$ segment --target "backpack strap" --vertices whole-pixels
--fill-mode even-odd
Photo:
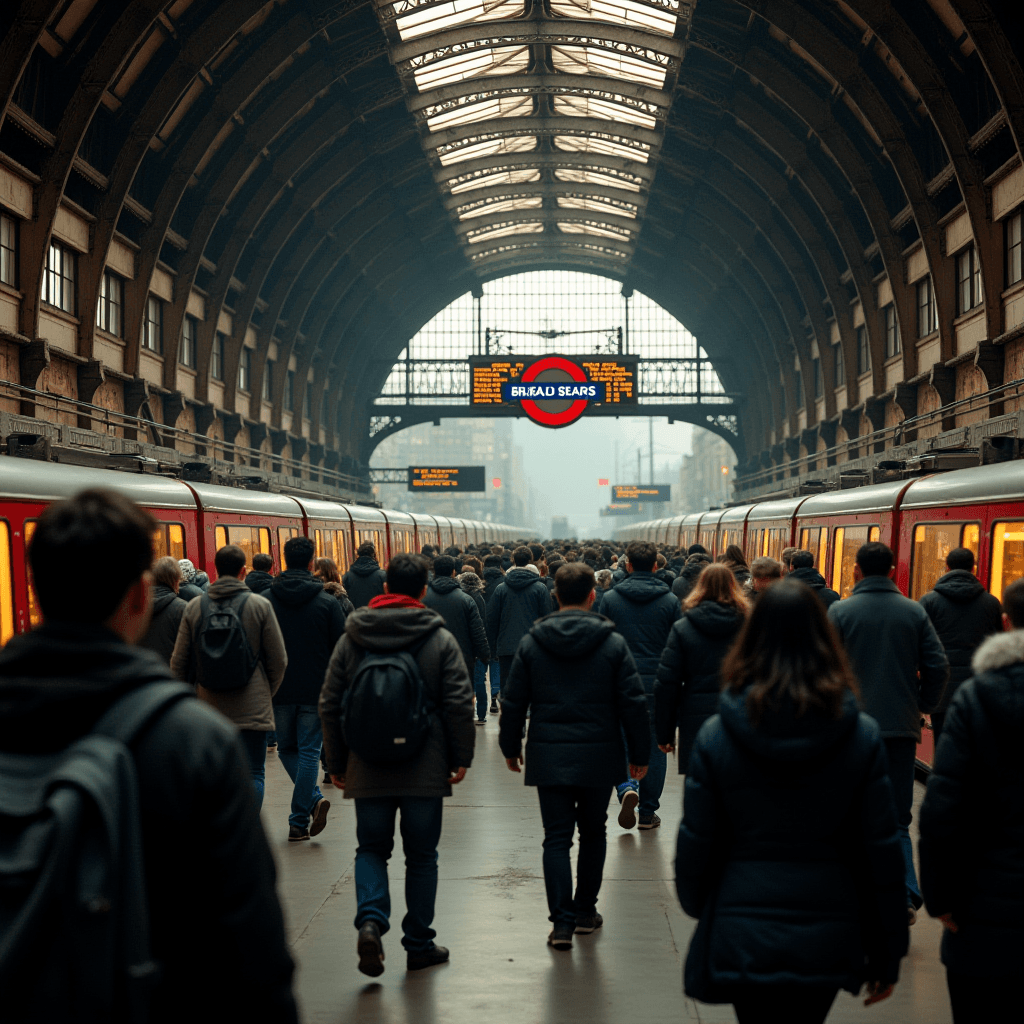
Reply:
[[[120,698],[107,710],[94,727],[93,732],[108,736],[128,745],[162,712],[185,697],[194,696],[194,689],[183,683],[167,681],[147,684],[129,692]]]

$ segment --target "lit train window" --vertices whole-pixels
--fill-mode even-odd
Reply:
[[[281,564],[278,569],[283,571],[283,552],[284,546],[289,539],[299,535],[299,530],[294,527],[278,527],[278,540]]]
[[[815,557],[815,569],[820,573],[824,574],[827,558],[828,528],[819,528],[801,528],[799,547],[804,550],[810,551]]]
[[[1001,600],[1004,589],[1012,583],[1024,576],[1024,523],[1017,522],[995,524],[993,534],[990,586],[991,593]]]
[[[880,533],[879,527],[868,527],[837,527],[834,532],[832,586],[839,594],[841,599],[848,597],[852,591],[855,583],[853,573],[857,551],[865,542],[878,540]]]
[[[182,525],[171,523],[159,523],[153,535],[154,561],[162,557],[170,556],[177,560],[187,557],[185,550],[184,531]]]
[[[30,577],[27,585],[29,610],[29,623],[32,628],[40,624],[42,620],[33,584]],[[23,533],[25,556],[25,564],[28,568],[28,553],[32,536],[33,536],[36,524],[36,520],[25,520]]]
[[[10,528],[7,521],[0,520],[0,645],[6,644],[14,634],[14,614],[12,560],[10,541]]]
[[[966,524],[947,522],[939,524],[920,524],[915,527],[912,552],[910,597],[916,600],[932,589],[936,581],[947,571],[945,560],[950,551],[957,547],[967,547],[973,551],[976,559],[978,554],[979,524]]]
[[[315,557],[318,558],[325,557],[322,531],[317,528],[314,532],[314,537]]]
[[[356,542],[358,546],[364,543],[371,543],[374,547],[376,558],[379,564],[385,560],[385,549],[382,537],[380,531],[371,529],[356,529]]]
[[[264,527],[226,526],[216,526],[215,531],[215,542],[217,550],[228,544],[234,544],[242,549],[246,557],[246,565],[248,569],[252,569],[252,556],[257,553],[264,553],[271,554],[271,541],[269,529]]]

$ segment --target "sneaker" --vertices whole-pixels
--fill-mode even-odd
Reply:
[[[325,798],[321,798],[314,807],[310,822],[309,831],[309,836],[316,836],[324,830],[327,822],[327,815],[331,806],[330,801]]]
[[[295,826],[290,826],[289,829],[288,842],[297,842],[310,839],[310,833],[308,829],[301,829]]]
[[[379,926],[375,921],[367,921],[361,927],[358,934],[357,951],[359,957],[358,970],[366,975],[373,977],[379,977],[384,971],[384,962],[385,956]]]
[[[916,923],[917,919],[917,911],[912,905],[908,905],[908,925],[912,926]]]
[[[484,726],[486,722],[486,719],[476,719],[475,724],[478,726]]]
[[[499,714],[499,708],[496,696],[492,696],[489,712],[492,714]]]
[[[651,815],[640,815],[638,821],[638,829],[643,830],[647,830],[660,827],[661,823],[660,817],[655,813]]]
[[[432,967],[449,961],[449,950],[442,946],[434,944],[427,951],[412,953],[407,953],[407,971],[416,971]]]
[[[618,823],[622,828],[631,829],[635,827],[637,823],[635,811],[639,801],[639,792],[635,789],[629,786],[622,795],[620,811],[618,817]]]
[[[322,784],[329,785],[333,784],[330,774],[325,771],[324,778],[323,776]]]
[[[574,925],[562,924],[558,924],[552,929],[547,939],[547,944],[557,950],[565,951],[571,950],[573,944],[572,940],[574,929]]]
[[[601,914],[595,912],[593,914],[577,917],[575,925],[575,934],[589,934],[602,927],[603,923],[603,918]]]

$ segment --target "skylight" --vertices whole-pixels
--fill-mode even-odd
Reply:
[[[641,185],[641,179],[636,176],[618,175],[597,171],[572,168],[560,168],[555,171],[555,179],[566,182],[573,182],[585,184],[601,185],[609,187],[625,189],[634,192],[639,192]]]
[[[507,138],[495,136],[478,141],[471,140],[448,147],[438,147],[439,160],[444,167],[476,158],[504,153],[520,153],[530,151],[536,148],[537,140],[535,136],[527,136]]]
[[[540,180],[540,171],[532,168],[519,170],[504,170],[493,172],[480,172],[476,174],[467,176],[450,187],[450,192],[455,195],[477,189],[499,185],[533,182]]]
[[[569,209],[576,209],[596,212],[600,212],[632,218],[636,218],[637,210],[635,206],[618,203],[608,199],[594,197],[574,196],[559,196],[556,203],[560,208]]]
[[[643,143],[636,142],[592,135],[573,136],[555,136],[554,143],[560,149],[571,152],[599,154],[616,156],[647,163],[649,146]]]
[[[654,4],[633,2],[629,0],[550,0],[550,7],[554,14],[577,20],[592,19],[639,28],[669,36],[674,34],[677,19],[678,1]]]
[[[569,234],[588,234],[600,237],[614,238],[621,240],[629,240],[631,235],[628,230],[596,222],[579,222],[559,221],[557,227],[563,232]]]
[[[491,199],[479,200],[474,203],[461,206],[457,210],[460,220],[464,221],[484,215],[500,212],[506,212],[511,210],[538,209],[542,206],[543,200],[541,196],[519,196],[506,198],[498,197]]]
[[[406,0],[393,5],[397,15],[396,24],[402,41],[406,41],[468,23],[517,18],[524,14],[523,0],[454,0],[442,3],[416,3]]]
[[[502,74],[513,74],[527,70],[529,60],[529,47],[513,46],[475,50],[430,63],[415,70],[414,80],[419,92],[475,77]]]
[[[461,125],[496,118],[526,116],[533,113],[534,101],[532,96],[518,96],[498,97],[478,103],[463,106],[428,119],[427,123],[430,131],[434,132]]]
[[[544,226],[541,221],[535,222],[510,222],[493,225],[476,231],[469,231],[466,236],[470,244],[475,244],[490,240],[515,234],[531,234],[543,232]]]
[[[590,47],[564,45],[555,45],[551,47],[553,67],[558,71],[573,74],[589,74],[635,82],[661,89],[665,82],[669,58],[665,56],[663,63],[651,63],[628,55]]]

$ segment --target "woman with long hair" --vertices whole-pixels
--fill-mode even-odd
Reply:
[[[325,590],[338,600],[346,616],[354,610],[354,606],[347,594],[342,581],[339,569],[333,559],[326,557],[319,557],[314,560],[313,576],[322,581]]]
[[[732,572],[741,586],[747,583],[751,578],[750,569],[742,550],[737,544],[729,544],[724,553],[722,561]]]
[[[763,591],[722,668],[724,686],[719,710],[698,735],[688,766],[676,861],[677,892],[684,911],[700,920],[686,957],[686,994],[705,1002],[733,1004],[740,1024],[822,1024],[840,988],[855,994],[867,983],[867,1006],[890,995],[908,945],[904,866],[886,757],[876,722],[858,711],[854,678],[819,598],[801,582],[784,580]]]
[[[659,747],[667,753],[676,747],[676,734],[678,729],[678,769],[681,774],[686,772],[692,744],[703,723],[717,711],[721,682],[720,667],[746,616],[747,601],[731,570],[723,564],[708,564],[697,578],[695,585],[683,604],[684,615],[673,624],[658,668],[655,686],[655,729]]]

